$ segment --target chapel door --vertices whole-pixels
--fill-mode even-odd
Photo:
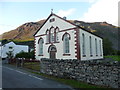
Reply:
[[[54,51],[50,51],[50,59],[56,59],[56,52]]]
[[[50,46],[49,51],[50,59],[56,59],[56,47],[54,46]]]

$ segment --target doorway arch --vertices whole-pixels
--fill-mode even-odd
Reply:
[[[56,54],[57,50],[55,45],[50,45],[48,49],[49,57],[51,59],[56,59]]]

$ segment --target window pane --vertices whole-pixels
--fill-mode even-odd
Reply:
[[[95,39],[95,43],[96,49],[96,55],[98,55],[97,48],[97,39]]]
[[[85,37],[83,33],[82,36],[82,54],[85,55]]]
[[[90,39],[90,55],[92,55],[92,43],[91,36],[89,37]]]
[[[39,51],[40,53],[38,54],[42,55],[43,53],[43,39],[41,39],[40,42],[39,47]]]
[[[64,42],[64,53],[69,53],[69,38],[67,34],[66,36],[65,34],[63,42],[64,40],[63,44]]]

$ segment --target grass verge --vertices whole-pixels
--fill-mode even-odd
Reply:
[[[43,77],[47,77],[48,78],[59,82],[70,86],[74,88],[108,88],[106,87],[105,87],[94,85],[89,84],[75,80],[71,79],[61,78],[53,76],[47,75],[42,73],[30,71],[32,73],[43,76]]]
[[[116,61],[120,61],[120,56],[116,55],[110,55],[112,56],[108,55],[110,56],[105,56],[105,58],[111,58]]]
[[[24,66],[22,67],[30,69],[37,71],[41,70],[40,69],[40,63],[38,62],[27,62],[29,63],[24,63]]]

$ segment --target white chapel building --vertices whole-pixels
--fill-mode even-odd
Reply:
[[[103,45],[102,47],[103,42],[102,38],[88,31],[83,28],[68,21],[64,18],[62,18],[58,16],[55,14],[51,13],[49,17],[48,17],[44,23],[37,31],[34,35],[35,39],[35,57],[38,61],[39,60],[42,58],[60,59],[72,59],[87,60],[98,59],[102,59],[103,57]]]

